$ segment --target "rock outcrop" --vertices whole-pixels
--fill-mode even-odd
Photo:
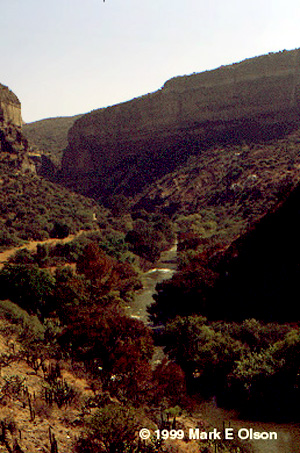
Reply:
[[[190,155],[200,152],[206,147],[219,142],[245,141],[256,139],[267,139],[284,134],[300,124],[300,49],[257,57],[211,71],[175,78],[167,81],[161,90],[118,105],[94,111],[80,118],[69,131],[69,145],[64,154],[62,164],[64,178],[68,177],[72,184],[80,186],[80,190],[94,195],[103,192],[106,188],[133,193],[140,190],[146,184],[177,167]]]
[[[21,103],[15,94],[5,86],[0,84],[0,161],[11,168],[13,168],[17,171],[31,171],[35,172],[35,165],[31,162],[28,151],[29,149],[27,139],[23,136],[22,131]]]
[[[21,103],[17,97],[9,88],[5,86],[0,84],[0,124],[3,125],[3,124],[12,125],[18,127],[22,127],[21,107]]]

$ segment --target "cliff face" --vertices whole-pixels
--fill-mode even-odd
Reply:
[[[21,108],[21,104],[19,100],[16,95],[5,86],[0,84],[0,125],[7,124],[11,124],[17,127],[22,127]]]
[[[131,180],[127,180],[127,185],[133,192],[142,188],[144,184],[174,169],[185,160],[188,155],[199,152],[206,146],[219,142],[241,141],[256,138],[268,139],[283,134],[300,123],[300,50],[277,53],[251,59],[215,70],[189,76],[179,77],[167,81],[161,90],[119,105],[94,111],[80,118],[69,131],[69,145],[64,154],[62,163],[64,176],[85,178],[91,192],[100,186],[111,184],[120,188],[128,171],[133,174]],[[109,179],[104,181],[103,176]]]

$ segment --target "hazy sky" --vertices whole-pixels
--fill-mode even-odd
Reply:
[[[1,68],[0,83],[7,85],[16,93],[22,104],[23,120],[28,122],[48,117],[78,114],[133,98],[158,89],[171,77],[211,69],[261,54],[300,47],[300,2],[295,0],[125,0],[90,0],[0,0],[0,34]]]

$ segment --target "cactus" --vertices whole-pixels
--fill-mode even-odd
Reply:
[[[14,444],[13,448],[12,453],[24,453],[24,452],[19,445],[18,441],[17,440],[17,439],[14,440]]]
[[[30,414],[30,422],[33,422],[35,418],[35,412],[32,406],[31,401],[31,397],[29,393],[28,394],[28,403]]]
[[[50,449],[51,453],[58,453],[57,441],[56,441],[54,433],[52,433],[51,428],[49,425],[49,435],[50,445]]]
[[[58,380],[57,379],[61,377],[61,372],[60,368],[59,363],[56,362],[55,365],[51,364],[48,366],[44,364],[42,365],[43,375],[44,373],[44,378],[49,384],[54,383]]]
[[[4,445],[8,453],[24,453],[20,448],[19,445],[15,447],[16,443],[16,441],[14,441],[14,445],[13,449],[11,448],[9,440],[11,437],[15,435],[16,431],[16,425],[14,421],[9,419],[5,419],[0,421],[0,445]],[[10,436],[7,436],[8,433],[10,433]],[[19,449],[15,449],[15,448],[19,448]]]
[[[172,428],[171,426],[172,429],[176,429],[176,416],[174,416],[173,419],[172,424]]]
[[[76,394],[72,387],[63,379],[61,380],[56,380],[52,383],[44,387],[44,396],[45,400],[48,404],[52,404],[54,401],[58,406],[59,408],[72,402],[76,395]]]

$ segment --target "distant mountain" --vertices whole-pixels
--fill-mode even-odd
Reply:
[[[57,167],[61,167],[61,162],[63,151],[67,146],[68,143],[67,139],[68,131],[75,121],[83,115],[75,115],[77,116],[65,117],[60,117],[44,119],[36,122],[28,123],[23,125],[23,132],[30,145],[33,149],[37,149],[50,158]]]
[[[69,141],[63,153],[62,168],[58,171],[48,160],[42,164],[43,174],[72,190],[97,199],[113,208],[113,212],[131,212],[135,218],[147,219],[143,212],[169,214],[178,230],[180,247],[192,253],[203,249],[203,244],[229,244],[250,225],[264,215],[299,183],[300,169],[300,50],[262,56],[204,73],[170,79],[160,91],[115,106],[74,117],[46,119],[26,126],[28,135],[34,136],[59,166],[59,154]]]

